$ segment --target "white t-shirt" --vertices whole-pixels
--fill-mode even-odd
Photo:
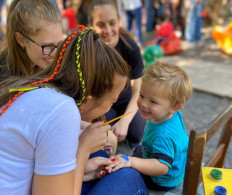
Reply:
[[[65,173],[75,169],[76,167],[76,158],[75,158],[78,146],[78,137],[80,130],[80,122],[81,120],[79,111],[73,99],[52,89],[46,88],[41,88],[22,94],[7,110],[0,118],[0,194],[17,195],[29,195],[31,191],[32,178],[34,173],[42,175],[56,175]]]

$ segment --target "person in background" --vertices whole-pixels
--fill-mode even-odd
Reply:
[[[62,42],[63,38],[62,28],[61,17],[59,13],[51,3],[46,0],[39,0],[35,1],[25,0],[14,0],[11,4],[8,13],[6,30],[6,34],[3,41],[1,45],[0,58],[0,81],[10,76],[28,76],[40,71],[47,67],[51,65],[55,55],[58,45]]]
[[[148,32],[153,31],[156,25],[157,25],[157,21],[159,17],[159,16],[164,10],[164,5],[166,1],[167,0],[145,0],[146,16],[146,31]]]
[[[191,0],[190,6],[187,18],[187,25],[185,31],[185,37],[186,39],[189,43],[189,48],[198,46],[201,40],[201,31],[203,20],[202,16],[202,12],[204,4],[204,0]]]
[[[49,1],[53,4],[60,13],[62,13],[64,9],[63,0],[47,0]]]
[[[75,11],[72,8],[72,1],[70,0],[66,0],[66,3],[65,1],[66,8],[63,10],[62,15],[63,20],[66,20],[67,23],[66,34],[70,34],[70,33],[74,32],[78,25],[77,23]]]
[[[154,30],[154,25],[155,13],[155,9],[154,9],[152,0],[145,0],[146,16],[146,31],[149,32]]]
[[[180,27],[181,33],[181,39],[184,40],[185,38],[185,19],[183,15],[184,3],[186,3],[182,0],[166,0],[165,7],[165,11],[170,13],[168,14],[171,22],[173,23],[175,29],[179,29],[177,28]]]
[[[139,95],[139,89],[141,82],[141,77],[143,73],[144,66],[140,50],[136,43],[132,40],[131,36],[128,32],[121,28],[119,28],[119,18],[116,5],[114,1],[110,0],[96,0],[90,5],[89,16],[89,25],[92,25],[105,43],[118,51],[126,62],[131,70],[129,79],[128,86],[123,92],[118,99],[108,111],[105,116],[106,116],[107,121],[129,112],[133,112],[117,121],[112,123],[112,130],[117,137],[119,142],[127,139],[130,145],[133,149],[142,140],[145,121],[141,117],[136,102]]]
[[[4,0],[0,0],[0,44],[4,36],[5,32],[5,27],[2,20],[2,12],[5,0],[4,2]]]
[[[175,35],[175,32],[174,27],[168,16],[164,11],[161,15],[160,13],[159,20],[159,25],[157,25],[155,30],[155,34],[157,37],[157,39],[165,38],[169,38],[167,37]]]
[[[125,167],[131,167],[142,173],[145,182],[148,188],[156,190],[168,191],[180,184],[184,177],[186,161],[187,161],[188,137],[187,133],[186,133],[180,109],[182,108],[190,96],[192,91],[192,83],[189,77],[180,67],[164,62],[157,61],[153,66],[148,66],[142,78],[142,82],[140,90],[140,95],[137,102],[143,118],[147,120],[143,140],[142,145],[137,147],[134,152],[133,157],[129,157],[124,155],[117,155],[114,163],[105,168],[114,172],[119,169]]]
[[[81,1],[77,11],[77,20],[79,24],[87,26],[88,24],[88,12],[90,3],[94,1],[95,0],[79,0]]]
[[[136,27],[135,30],[137,37],[137,43],[139,47],[142,47],[142,4],[141,0],[123,0],[122,2],[121,0],[122,6],[126,12],[127,20],[127,29],[131,34],[133,29],[132,28],[134,23],[136,23]]]
[[[160,26],[159,24],[158,26],[157,24],[155,33],[157,37],[153,42],[155,42],[155,44],[159,44],[161,47],[163,51],[164,55],[172,55],[177,54],[183,51],[183,50],[181,46],[181,42],[180,38],[177,37],[175,33],[174,27],[168,16],[165,11],[163,13],[159,15]]]

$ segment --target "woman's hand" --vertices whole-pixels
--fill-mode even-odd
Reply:
[[[84,179],[84,181],[87,181],[92,180],[98,178],[102,178],[105,174],[106,176],[107,170],[106,171],[105,167],[113,163],[110,159],[102,157],[97,157],[89,159],[86,165]]]
[[[116,136],[118,140],[119,141],[123,141],[126,137],[128,132],[129,122],[127,121],[123,118],[121,119],[116,123],[114,125],[111,130],[113,131]]]
[[[115,156],[113,160],[112,158],[113,163],[105,167],[105,168],[108,172],[109,173],[113,172],[121,168],[130,167],[132,166],[132,163],[130,157],[129,157],[125,155],[119,154]]]
[[[79,137],[79,151],[81,148],[83,149],[88,153],[90,154],[102,149],[107,142],[107,130],[108,132],[111,128],[111,126],[110,125],[102,126],[103,122],[103,121],[101,122],[97,122],[89,125],[83,132]]]

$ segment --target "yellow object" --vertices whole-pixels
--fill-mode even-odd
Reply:
[[[102,126],[104,126],[112,122],[125,116],[133,112],[129,112],[127,113],[122,115],[109,121],[102,124]]]
[[[202,172],[202,176],[204,189],[204,194],[207,195],[213,195],[214,189],[217,186],[222,186],[226,188],[227,189],[227,193],[228,195],[232,195],[232,169],[216,168],[222,172],[222,179],[217,181],[218,180],[214,180],[210,177],[210,173],[212,169],[216,169],[213,167],[202,167],[201,172]]]
[[[212,38],[215,40],[222,50],[224,52],[227,54],[232,56],[232,22],[230,22],[229,27],[226,29],[223,28],[219,26],[215,26],[212,31]]]
[[[40,87],[28,87],[24,88],[13,88],[8,91],[10,92],[23,91],[28,91],[39,88]]]

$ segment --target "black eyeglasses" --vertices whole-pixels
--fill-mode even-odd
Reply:
[[[49,55],[60,45],[54,45],[50,44],[46,45],[41,45],[37,43],[28,37],[21,33],[21,34],[29,40],[37,45],[42,48],[42,53],[45,55]]]

